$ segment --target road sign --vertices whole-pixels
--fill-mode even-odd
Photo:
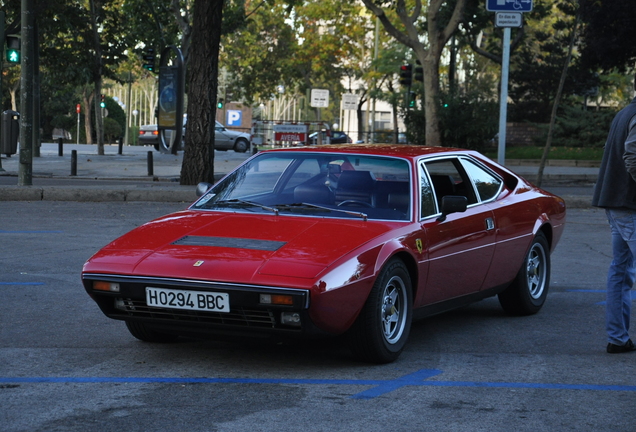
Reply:
[[[327,108],[329,105],[329,90],[319,89],[311,89],[311,101],[310,105],[313,107],[322,108]]]
[[[274,125],[273,128],[275,141],[286,141],[307,142],[307,125]]]
[[[497,12],[495,18],[495,26],[504,28],[507,27],[523,27],[523,19],[521,13],[513,12]]]
[[[487,0],[486,6],[488,11],[503,12],[528,12],[532,11],[533,5],[533,0]]]
[[[345,110],[357,110],[358,104],[358,99],[359,101],[358,95],[349,93],[345,94],[342,94],[342,109]]]
[[[226,126],[231,126],[238,127],[242,126],[242,111],[240,110],[227,110],[226,116],[227,116],[226,122]]]

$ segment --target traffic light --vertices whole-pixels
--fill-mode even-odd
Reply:
[[[100,106],[101,108],[105,108],[106,107],[105,96],[106,95],[102,94],[100,96]]]
[[[217,109],[222,109],[224,105],[224,98],[223,100],[222,98],[217,101]]]
[[[400,68],[400,79],[399,81],[401,85],[406,86],[410,86],[412,82],[412,65],[410,64],[405,64],[407,65],[402,65]]]
[[[410,93],[409,91],[409,106],[410,108],[414,108],[416,105],[416,101],[417,97],[415,92],[411,91]]]
[[[153,48],[148,48],[146,52],[143,56],[144,64],[143,63],[143,68],[144,68],[151,72],[154,72],[155,66],[155,53]]]
[[[6,55],[6,61],[11,64],[19,64],[21,61],[20,44],[21,46],[20,38],[16,36],[7,36],[6,39],[7,46]]]
[[[423,82],[423,69],[420,65],[415,68],[415,72],[414,77],[415,81]],[[419,61],[418,62],[419,64]]]

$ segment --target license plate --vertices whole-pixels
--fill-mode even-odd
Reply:
[[[230,313],[229,300],[229,294],[225,293],[178,290],[153,287],[146,287],[146,301],[148,306],[192,310],[211,311],[225,313]]]

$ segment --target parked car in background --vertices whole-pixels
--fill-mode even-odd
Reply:
[[[331,136],[330,137],[330,144],[341,144],[352,143],[351,138],[345,133],[341,131],[330,131]],[[317,144],[318,132],[314,132],[309,135],[309,144],[313,145]],[[327,144],[327,136],[326,131],[322,131],[321,136],[322,144]]]
[[[233,150],[237,152],[246,152],[249,148],[249,142],[250,136],[248,133],[229,130],[217,121],[215,127],[215,149],[223,151],[229,150]],[[138,141],[140,145],[152,145],[158,151],[166,153],[170,152],[170,148],[166,146],[162,145],[156,123],[152,125],[144,125],[140,127]],[[185,144],[185,137],[186,129],[185,125],[187,118],[184,121],[184,126],[182,136],[182,143],[179,149],[181,150]],[[170,135],[172,131],[166,131],[166,139],[168,146],[170,142]]]
[[[240,335],[279,337],[347,336],[355,356],[366,361],[384,363],[397,359],[407,342],[412,320],[453,309],[497,294],[504,310],[513,315],[537,314],[547,299],[550,276],[550,256],[564,231],[566,211],[564,201],[474,151],[434,147],[383,144],[349,145],[309,146],[260,151],[213,186],[204,182],[196,188],[201,197],[186,210],[167,215],[137,228],[101,249],[85,263],[82,273],[83,287],[107,317],[124,321],[133,337],[150,342],[174,342],[179,336]]]

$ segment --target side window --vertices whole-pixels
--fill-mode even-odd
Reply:
[[[440,208],[443,196],[466,196],[468,204],[477,204],[477,199],[475,195],[473,187],[457,158],[449,158],[424,163],[426,168],[429,173],[438,206]]]
[[[420,190],[421,202],[420,217],[423,218],[437,213],[433,191],[427,174],[425,169],[420,165]]]
[[[481,167],[469,160],[462,159],[462,163],[466,170],[469,176],[472,180],[481,201],[488,201],[495,198],[498,194],[502,185],[502,180],[496,177]]]

